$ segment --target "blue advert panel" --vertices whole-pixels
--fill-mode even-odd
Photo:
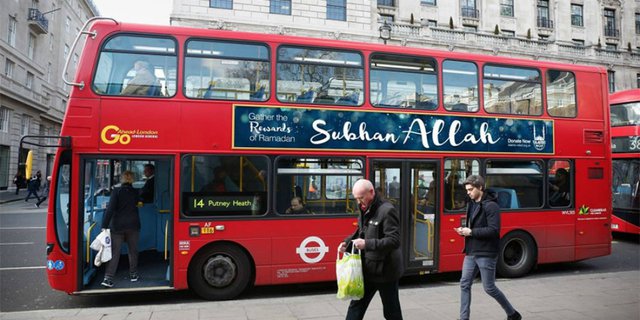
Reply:
[[[353,111],[349,110],[242,106],[237,104],[234,108],[233,147],[239,149],[254,148],[283,149],[296,149],[400,151],[474,152],[548,154],[554,153],[554,123],[550,120],[524,119],[443,115],[437,114],[415,114],[399,112]]]

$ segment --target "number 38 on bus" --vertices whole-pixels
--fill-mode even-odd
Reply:
[[[250,286],[334,281],[336,247],[356,226],[357,208],[350,188],[358,178],[371,179],[378,193],[396,206],[400,214],[403,260],[407,276],[461,270],[463,242],[453,229],[464,223],[466,198],[463,182],[471,174],[484,175],[488,187],[496,191],[502,215],[499,274],[509,277],[523,276],[537,264],[582,260],[611,253],[611,160],[607,100],[607,73],[602,68],[414,48],[287,36],[129,24],[106,19],[89,20],[79,36],[87,35],[73,83],[64,120],[55,165],[47,223],[47,275],[52,288],[75,294],[146,290],[190,289],[206,299],[233,299]],[[146,164],[155,165],[153,198],[140,207],[139,281],[131,286],[123,269],[114,276],[111,290],[99,287],[104,270],[93,263],[96,252],[88,247],[98,234],[109,198],[125,169],[135,172],[134,189],[144,186],[143,171]]]

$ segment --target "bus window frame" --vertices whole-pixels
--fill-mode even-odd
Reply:
[[[326,193],[327,191],[326,179],[323,177],[332,176],[344,176],[357,178],[353,182],[366,177],[367,162],[364,156],[341,155],[336,157],[325,156],[317,155],[305,156],[293,154],[284,154],[278,156],[273,159],[273,189],[278,188],[277,182],[278,184],[279,168],[278,163],[283,159],[310,159],[321,160],[325,159],[329,160],[334,159],[338,159],[355,160],[360,161],[361,165],[360,174],[353,173],[349,174],[337,173],[330,173],[326,174],[310,172],[308,173],[283,173],[280,175],[293,176],[320,176],[322,185],[321,187],[320,200],[336,201],[340,199],[328,198]],[[280,217],[290,217],[301,216],[278,211],[279,203],[275,193],[270,197],[273,200],[271,210],[275,214]],[[347,212],[339,213],[329,213],[323,212],[321,213],[313,213],[317,217],[337,217],[352,216],[354,215]],[[347,193],[345,196],[351,200],[355,200]],[[348,184],[347,183],[347,191],[353,186]],[[290,204],[288,201],[285,206],[288,208]],[[305,204],[307,199],[303,196],[303,200]],[[355,169],[347,169],[350,170],[357,170]]]
[[[441,78],[440,74],[442,69],[437,59],[431,56],[414,56],[389,52],[377,51],[369,54],[365,62],[368,66],[368,77],[364,80],[368,79],[367,84],[369,103],[372,107],[379,109],[390,109],[395,110],[400,109],[416,111],[428,111],[432,112],[437,110],[441,104]],[[372,73],[374,70],[379,71],[398,72],[402,72],[420,75],[431,75],[435,76],[435,94],[436,102],[434,108],[419,108],[415,105],[419,102],[415,101],[413,107],[407,106],[382,105],[379,103],[374,103],[371,87],[372,81]],[[427,61],[433,68],[433,71],[427,71],[403,69],[402,67],[395,68],[388,66],[378,66],[374,67],[372,64],[376,56],[387,58],[398,57],[398,58],[410,60],[411,59]],[[402,66],[402,63],[398,63],[397,66]]]
[[[444,58],[441,62],[439,77],[441,82],[441,103],[444,110],[448,112],[462,112],[472,114],[481,112],[481,105],[484,110],[484,95],[479,93],[483,91],[483,86],[481,86],[483,78],[480,71],[482,70],[483,66],[476,61],[462,60],[448,58]],[[477,105],[475,111],[460,111],[447,108],[444,101],[445,97],[444,69],[444,63],[448,61],[468,63],[475,65],[476,69],[476,86],[478,92],[477,99]]]
[[[546,107],[546,82],[545,74],[539,67],[531,66],[525,66],[508,64],[492,63],[486,63],[482,64],[481,74],[481,87],[483,94],[482,107],[485,112],[490,115],[504,115],[510,117],[517,117],[524,116],[539,117],[544,115]],[[485,97],[485,80],[506,81],[506,79],[502,79],[498,77],[485,76],[485,68],[488,67],[508,68],[515,69],[534,70],[538,72],[539,79],[538,81],[524,80],[514,80],[523,83],[531,83],[540,85],[540,113],[536,114],[528,113],[524,114],[499,112],[492,112],[487,110],[487,103]]]
[[[452,169],[446,169],[446,164],[447,160],[461,160],[463,161],[470,160],[471,162],[476,161],[478,165],[478,173],[471,173],[480,175],[484,177],[484,171],[485,159],[477,157],[444,157],[442,160],[441,171],[440,173],[442,185],[443,188],[440,193],[442,201],[440,204],[441,210],[445,215],[458,215],[466,212],[468,206],[458,209],[447,209],[445,205],[446,202],[444,200],[446,184],[447,171]],[[469,199],[465,189],[464,193],[465,199]],[[464,186],[464,180],[463,182],[463,188]],[[440,186],[438,183],[438,187]]]
[[[568,158],[550,158],[545,160],[545,179],[544,183],[545,189],[545,195],[544,206],[556,210],[560,209],[565,210],[573,209],[575,206],[575,200],[576,196],[575,191],[575,173],[576,169],[575,165],[575,161]],[[549,180],[549,173],[551,169],[551,162],[565,162],[569,164],[569,196],[570,196],[569,203],[565,206],[555,206],[551,204],[550,199],[551,192],[550,187],[551,183]]]
[[[95,94],[102,97],[113,97],[134,98],[139,98],[168,99],[176,97],[178,93],[179,71],[179,58],[180,54],[179,49],[179,42],[174,35],[162,34],[154,34],[127,32],[123,32],[110,35],[103,40],[98,50],[91,77],[91,91]],[[95,90],[95,79],[97,75],[102,52],[128,54],[141,54],[153,56],[174,56],[175,58],[176,77],[175,84],[176,89],[173,95],[162,96],[140,95],[132,95],[110,94],[100,93]],[[105,50],[106,45],[112,40],[120,36],[127,36],[155,38],[170,40],[174,43],[174,51],[173,55],[163,54],[155,52],[136,51],[126,50],[115,50],[111,49]]]
[[[500,208],[501,211],[510,211],[508,212],[539,210],[546,208],[546,203],[548,188],[545,184],[547,183],[547,171],[548,160],[544,158],[485,158],[482,164],[483,177],[485,180],[485,188],[490,189],[496,186],[487,186],[486,184],[489,179],[488,167],[488,163],[492,162],[495,163],[507,163],[522,162],[520,163],[529,162],[535,162],[540,164],[541,185],[539,187],[540,193],[541,191],[540,205],[536,207],[531,207],[523,205],[521,200],[518,208]],[[516,176],[519,174],[499,173],[492,173],[491,176],[498,176],[503,175],[512,176]],[[510,186],[510,188],[515,190],[517,195],[520,186]],[[549,160],[558,160],[553,158]]]
[[[177,172],[179,172],[180,179],[175,189],[179,194],[179,215],[179,221],[217,220],[242,220],[263,219],[271,215],[273,204],[271,200],[273,194],[272,187],[273,182],[270,179],[273,169],[273,159],[267,154],[246,154],[224,153],[210,153],[187,152],[179,154],[179,161],[177,167]],[[266,191],[261,191],[266,199],[265,203],[264,212],[257,214],[228,214],[220,215],[210,214],[194,215],[186,214],[183,207],[185,199],[183,194],[182,185],[182,178],[185,173],[182,169],[182,163],[186,157],[196,157],[194,156],[211,157],[257,157],[264,158],[267,166],[266,171]],[[229,190],[229,194],[250,193],[250,191],[234,192]],[[203,191],[185,191],[192,193],[202,193]]]
[[[302,105],[320,105],[328,107],[336,107],[340,108],[345,107],[361,107],[365,104],[367,97],[368,86],[366,82],[367,78],[366,72],[367,68],[366,66],[368,59],[365,55],[362,50],[350,50],[342,48],[338,48],[321,46],[308,46],[284,43],[280,43],[275,49],[275,57],[273,66],[274,74],[274,84],[273,95],[279,103],[286,103]],[[279,64],[296,64],[294,61],[282,60],[281,61],[279,53],[282,47],[289,48],[294,48],[306,50],[335,51],[337,52],[357,54],[360,58],[360,66],[351,66],[347,64],[342,65],[338,64],[322,63],[307,61],[308,62],[301,61],[306,65],[323,66],[330,67],[334,67],[352,68],[361,70],[362,74],[361,82],[362,86],[361,93],[363,97],[362,102],[353,105],[347,104],[339,104],[335,101],[332,103],[306,102],[292,101],[284,101],[280,100],[278,87],[279,77]],[[297,64],[304,64],[299,62]]]
[[[578,117],[579,108],[578,99],[578,88],[576,75],[574,71],[568,70],[563,70],[555,68],[548,68],[542,75],[544,76],[543,83],[543,87],[544,91],[543,95],[545,107],[543,108],[548,116],[557,118],[566,119],[574,119]],[[564,72],[569,73],[573,75],[574,82],[574,86],[573,90],[575,107],[575,115],[571,116],[552,115],[549,111],[549,103],[548,94],[550,86],[549,85],[549,71]]]
[[[244,41],[231,39],[219,38],[192,37],[184,41],[182,60],[182,79],[181,86],[183,98],[199,101],[233,101],[241,103],[248,102],[265,102],[269,100],[273,94],[274,90],[274,86],[271,84],[272,78],[272,73],[274,64],[274,60],[272,56],[272,48],[267,42],[251,41]],[[233,99],[211,98],[188,96],[186,93],[186,84],[187,78],[186,69],[187,58],[217,59],[220,60],[234,60],[256,62],[264,62],[268,63],[267,73],[268,71],[269,90],[265,94],[265,98],[261,100],[245,99]],[[257,45],[265,47],[267,51],[267,60],[250,60],[249,58],[245,58],[232,56],[226,56],[222,55],[218,57],[196,54],[188,54],[188,44],[193,41],[221,42],[242,44]]]

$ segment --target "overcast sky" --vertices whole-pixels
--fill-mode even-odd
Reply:
[[[93,2],[99,10],[101,16],[114,18],[120,21],[148,24],[169,25],[169,17],[172,7],[172,0],[93,0]]]

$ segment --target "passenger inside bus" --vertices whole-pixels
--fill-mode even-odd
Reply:
[[[153,68],[149,62],[142,60],[137,60],[134,64],[133,68],[135,72],[135,76],[130,80],[121,92],[122,95],[131,95],[154,96],[160,95],[160,86],[153,72]]]
[[[291,200],[291,206],[284,212],[287,214],[310,214],[311,212],[304,206],[302,198],[298,197],[293,197]]]
[[[227,177],[227,172],[223,167],[219,166],[214,169],[214,176],[213,180],[203,187],[202,191],[209,192],[226,192],[227,190],[225,181]]]
[[[568,206],[570,203],[570,195],[569,174],[567,170],[563,168],[556,169],[555,177],[555,181],[550,184],[550,193],[549,201],[551,206],[558,207]]]

